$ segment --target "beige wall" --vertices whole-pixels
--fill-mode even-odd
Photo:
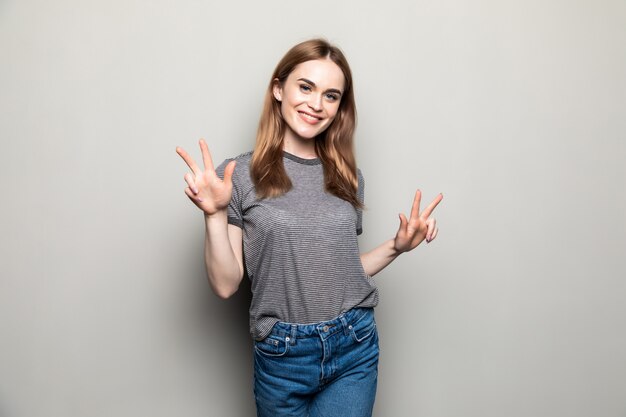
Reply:
[[[437,241],[402,257],[377,277],[382,299],[377,311],[381,341],[380,383],[375,415],[433,417],[623,417],[626,413],[626,318],[625,291],[626,204],[624,159],[626,155],[626,4],[622,1],[384,1],[267,2],[6,0],[0,2],[0,178],[2,201],[0,205],[0,415],[10,417],[253,416],[251,345],[247,330],[248,286],[231,300],[221,301],[211,294],[204,275],[202,215],[183,195],[185,166],[173,150],[179,144],[198,156],[197,139],[205,136],[217,162],[251,148],[264,89],[275,63],[290,46],[311,36],[324,36],[341,45],[353,66],[359,115],[357,155],[367,183],[362,249],[368,249],[394,235],[398,212],[409,210],[414,188],[421,187],[427,200],[443,191],[445,199],[436,212],[441,231]]]

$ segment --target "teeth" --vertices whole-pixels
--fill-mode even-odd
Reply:
[[[312,116],[309,115],[305,113],[299,113],[301,114],[305,117],[311,120],[320,120],[319,118]]]

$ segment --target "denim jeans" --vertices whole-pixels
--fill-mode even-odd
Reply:
[[[371,417],[377,383],[379,347],[373,308],[354,308],[331,320],[313,324],[276,323],[271,332],[264,340],[254,342],[254,390],[258,417]]]

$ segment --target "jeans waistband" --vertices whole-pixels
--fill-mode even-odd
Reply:
[[[272,329],[270,335],[278,337],[282,339],[287,337],[294,343],[296,339],[302,338],[317,337],[325,339],[340,331],[348,334],[353,325],[365,318],[373,316],[374,312],[374,308],[353,308],[330,320],[317,323],[306,324],[302,324],[283,322],[277,322]]]

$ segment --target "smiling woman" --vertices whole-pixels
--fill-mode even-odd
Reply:
[[[205,168],[201,169],[183,149],[176,149],[193,172],[185,174],[186,194],[205,214],[206,238],[205,256],[209,282],[216,294],[226,299],[236,291],[246,271],[251,281],[250,332],[254,340],[254,389],[258,416],[320,416],[371,417],[377,387],[378,337],[373,308],[378,304],[378,291],[371,278],[401,254],[435,238],[438,230],[430,215],[442,198],[441,194],[420,213],[421,191],[416,192],[410,218],[400,215],[400,225],[396,235],[370,252],[360,254],[357,239],[362,230],[362,209],[364,197],[364,180],[354,158],[353,143],[356,115],[350,68],[342,52],[324,40],[314,39],[294,46],[278,64],[269,82],[254,151],[225,161],[215,170],[206,142],[200,141]]]
[[[294,46],[280,61],[272,75],[266,94],[264,108],[260,121],[255,150],[252,162],[252,172],[258,196],[271,197],[281,195],[290,189],[291,183],[282,166],[283,150],[307,158],[319,157],[325,167],[324,174],[326,190],[356,206],[362,205],[356,197],[358,183],[353,148],[353,137],[356,120],[356,110],[352,85],[352,74],[347,61],[341,50],[322,40],[312,40]]]
[[[327,58],[303,62],[281,83],[279,79],[274,80],[273,94],[277,101],[281,103],[281,113],[287,125],[284,140],[284,150],[293,153],[312,151],[309,142],[324,131],[333,121],[339,108],[341,93],[344,83],[344,77],[340,68],[332,61]],[[311,157],[316,157],[313,151]]]

